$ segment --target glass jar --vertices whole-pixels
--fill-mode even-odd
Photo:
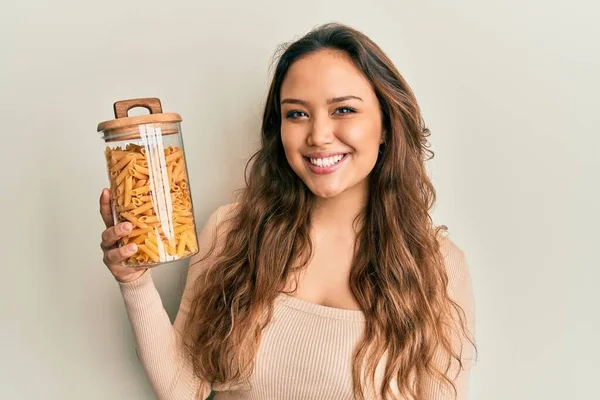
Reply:
[[[116,119],[100,123],[97,128],[106,144],[105,155],[110,186],[112,211],[115,224],[128,221],[134,226],[132,232],[117,243],[119,247],[135,242],[138,246],[138,251],[127,259],[122,265],[134,267],[152,267],[168,262],[187,258],[199,252],[193,206],[180,124],[181,116],[175,113],[163,113],[159,98],[144,98],[114,102],[114,114]],[[145,107],[151,114],[130,117],[127,112],[134,107]]]

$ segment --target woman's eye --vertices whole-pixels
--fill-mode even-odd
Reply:
[[[306,112],[305,114],[304,112],[295,110],[296,111],[291,111],[286,114],[286,117],[289,119],[296,119],[301,117],[306,116]]]
[[[337,109],[336,109],[334,113],[341,114],[343,114],[354,113],[356,110],[350,107],[341,107]]]

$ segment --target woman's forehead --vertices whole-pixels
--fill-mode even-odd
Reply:
[[[349,56],[342,52],[331,50],[320,50],[300,58],[291,65],[282,84],[281,91],[281,98],[290,97],[295,98],[310,97],[316,99],[321,99],[353,95],[363,98],[372,92],[370,83],[353,62]]]

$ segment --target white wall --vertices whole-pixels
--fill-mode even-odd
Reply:
[[[181,113],[195,206],[200,224],[216,206],[231,200],[233,191],[241,186],[244,163],[258,142],[259,119],[266,90],[270,58],[279,43],[296,38],[315,25],[335,19],[365,30],[391,57],[415,91],[431,131],[435,157],[431,169],[439,195],[434,219],[449,226],[454,241],[467,253],[473,276],[477,310],[477,334],[480,356],[472,378],[472,399],[588,399],[597,393],[599,313],[598,280],[598,151],[599,27],[594,27],[600,7],[593,1],[352,1],[126,1],[23,0],[3,3],[0,15],[0,113],[2,124],[2,254],[0,399],[148,399],[153,397],[136,358],[132,337],[118,288],[101,261],[99,238],[102,226],[97,207],[98,194],[106,182],[101,141],[95,131],[97,122],[111,118],[111,104],[118,99],[153,96],[162,98],[164,110]],[[185,265],[155,269],[155,279],[171,317],[177,310]]]

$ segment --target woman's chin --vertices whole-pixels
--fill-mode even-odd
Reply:
[[[315,196],[319,198],[328,199],[333,198],[341,194],[344,191],[340,189],[342,188],[320,187],[310,187],[311,191]]]

